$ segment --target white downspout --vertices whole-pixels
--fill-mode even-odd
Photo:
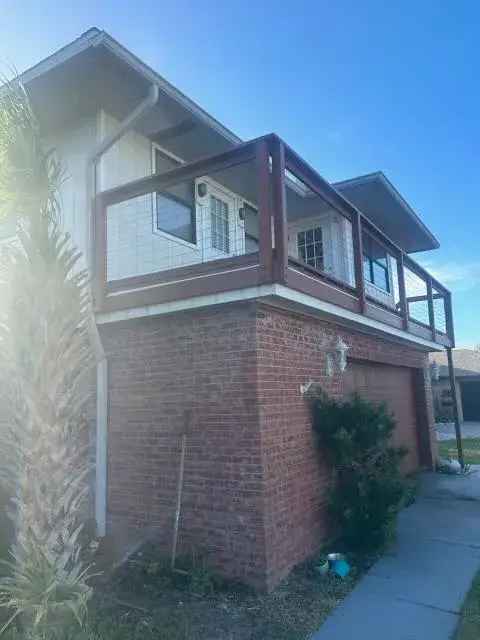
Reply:
[[[95,319],[92,314],[89,330],[91,342],[93,346],[97,365],[96,402],[96,456],[95,479],[95,509],[96,531],[98,537],[104,537],[106,533],[107,495],[107,462],[108,440],[108,362]],[[159,95],[159,89],[157,85],[152,85],[147,96],[118,126],[110,135],[100,142],[87,161],[87,202],[91,202],[89,222],[89,263],[92,274],[94,267],[95,245],[94,228],[94,199],[97,193],[97,165],[103,154],[107,151],[151,109],[157,103]]]
[[[107,488],[107,445],[108,423],[108,363],[95,319],[92,313],[89,329],[90,339],[93,346],[96,360],[96,429],[95,452],[95,511],[96,533],[98,537],[104,537],[106,532]]]

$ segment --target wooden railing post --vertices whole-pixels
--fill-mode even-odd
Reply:
[[[447,334],[451,341],[451,346],[454,347],[455,345],[455,336],[453,318],[452,297],[450,292],[446,291],[444,294],[445,316],[446,322],[446,330]]]
[[[353,240],[354,262],[355,283],[357,295],[359,302],[360,313],[364,314],[366,309],[366,300],[365,285],[363,267],[363,245],[362,232],[361,215],[357,210],[354,214],[352,221],[352,236]]]
[[[432,334],[432,340],[435,341],[436,339],[435,316],[434,311],[433,295],[432,282],[431,277],[426,277],[428,309],[430,330]]]
[[[398,253],[397,260],[397,268],[399,289],[400,305],[400,310],[403,320],[403,328],[408,331],[409,315],[406,294],[404,262],[403,251]]]
[[[458,456],[458,460],[463,470],[465,465],[464,460],[462,438],[458,407],[458,399],[456,385],[454,364],[451,347],[447,347],[447,358],[449,374],[450,388],[451,395],[455,430]]]
[[[259,230],[259,260],[262,273],[262,280],[265,282],[272,282],[273,278],[273,255],[272,232],[272,213],[271,190],[271,178],[269,162],[269,149],[267,139],[260,139],[256,144],[255,160],[257,176],[258,202]]]
[[[284,284],[287,282],[288,258],[288,230],[285,181],[285,150],[283,142],[278,138],[274,137],[271,145],[272,165],[273,212],[274,236],[274,260],[273,271],[274,281]]]

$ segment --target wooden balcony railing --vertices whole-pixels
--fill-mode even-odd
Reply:
[[[146,177],[99,194],[95,201],[95,300],[97,311],[109,311],[170,301],[272,283],[278,283],[342,308],[350,313],[359,314],[446,346],[454,346],[451,293],[381,231],[278,137],[272,134],[240,145],[226,152],[179,166],[167,172]],[[225,223],[225,233],[229,233],[222,256],[211,249],[217,242],[206,236],[205,225],[198,228],[195,243],[179,241],[178,246],[184,247],[184,254],[175,254],[175,259],[159,263],[157,254],[149,261],[137,259],[137,269],[123,270],[122,250],[132,253],[132,244],[138,242],[139,232],[134,222],[139,210],[148,221],[156,194],[171,193],[180,182],[198,184],[202,179],[214,184],[226,185],[235,192],[248,191],[248,201],[256,211],[254,247],[246,248],[246,222],[238,215],[233,230]],[[289,250],[289,225],[300,220],[289,208],[294,192],[302,193],[304,202],[321,202],[324,209],[347,221],[353,253],[352,275],[340,277],[336,273],[302,261]],[[386,302],[375,291],[375,286],[364,279],[364,241],[372,242],[382,249],[390,266],[391,290]],[[116,215],[131,221],[132,237],[121,238],[122,231],[115,228]],[[114,238],[118,245],[117,271],[111,266],[113,259],[109,253],[109,238]],[[161,231],[151,252],[165,246],[165,235]],[[195,216],[201,215],[201,208],[197,201]],[[136,250],[141,259],[141,242]]]

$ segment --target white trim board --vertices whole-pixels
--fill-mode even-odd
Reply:
[[[95,517],[97,529],[97,536],[104,537],[106,533],[107,499],[107,460],[108,438],[108,360],[105,358],[97,364],[97,404],[96,427],[96,439],[95,454],[96,458],[95,471]]]
[[[309,309],[341,320],[355,326],[360,330],[370,329],[406,342],[412,343],[430,351],[440,351],[444,350],[443,346],[436,343],[411,334],[405,331],[353,312],[336,305],[297,291],[284,285],[276,284],[269,284],[252,287],[169,302],[104,313],[100,313],[96,315],[97,324],[103,325],[127,320],[158,316],[187,310],[204,308],[210,306],[248,300],[267,298],[275,298],[293,303]]]

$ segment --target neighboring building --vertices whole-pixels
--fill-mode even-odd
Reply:
[[[456,384],[457,402],[460,421],[480,421],[480,351],[468,349],[452,349]],[[453,421],[453,402],[451,390],[446,352],[431,353],[430,359],[432,365],[432,387],[434,398],[435,417],[437,421]]]
[[[338,398],[353,391],[389,405],[398,422],[394,441],[409,448],[405,471],[432,466],[435,453],[428,353],[454,344],[450,294],[408,255],[438,247],[438,242],[387,178],[380,172],[331,185],[273,133],[245,143],[104,32],[93,29],[22,75],[48,142],[57,149],[70,177],[62,189],[64,224],[84,254],[94,282],[96,319],[107,360],[98,365],[95,420],[96,456],[95,514],[100,535],[106,532],[113,541],[131,532],[171,544],[182,438],[186,434],[185,469],[179,537],[180,549],[202,548],[210,562],[227,574],[261,587],[272,588],[296,564],[315,552],[329,533],[326,502],[333,472],[319,457],[312,434],[308,401],[301,392],[310,380]],[[348,347],[346,369],[338,365],[345,353],[342,343]],[[249,97],[254,118],[257,87]]]

